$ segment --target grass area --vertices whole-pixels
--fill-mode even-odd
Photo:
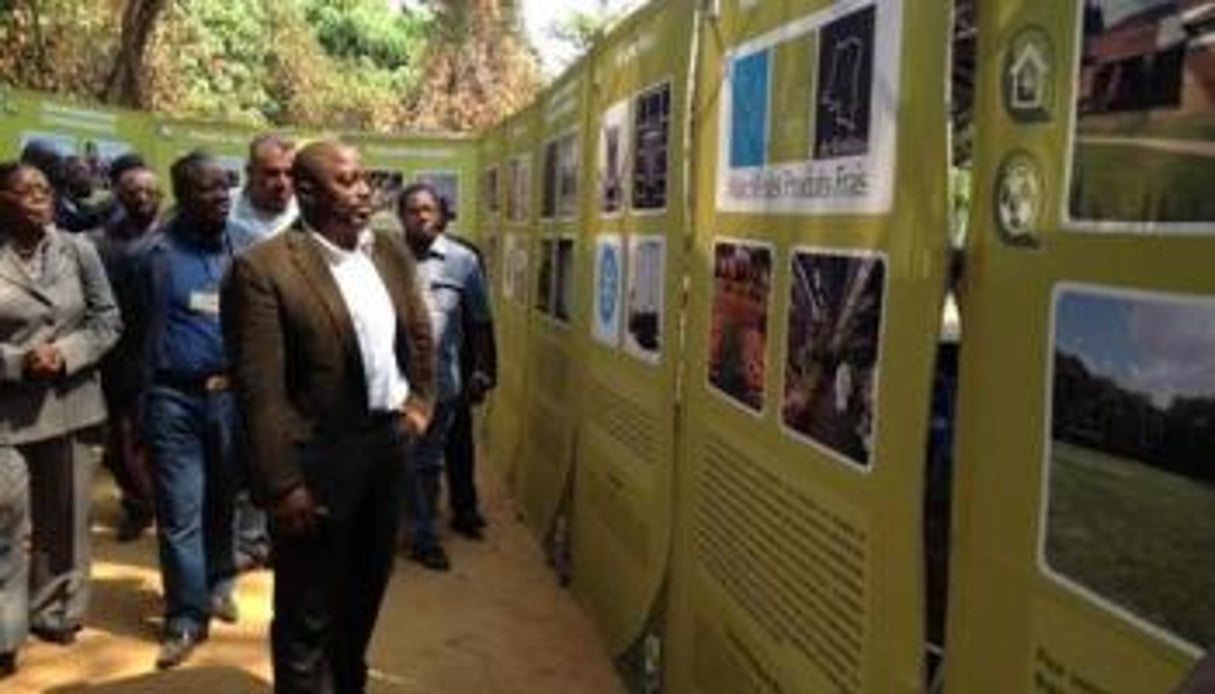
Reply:
[[[1086,143],[1076,146],[1070,202],[1071,217],[1075,219],[1098,220],[1179,222],[1215,220],[1215,196],[1211,195],[1211,181],[1215,179],[1215,158],[1172,152],[1157,151],[1145,148]]]
[[[1204,648],[1215,646],[1215,486],[1158,470],[1142,463],[1055,441],[1051,474],[1051,496],[1045,554],[1052,569],[1144,619]]]
[[[1215,140],[1215,123],[1209,114],[1201,114],[1182,116],[1167,112],[1155,112],[1147,111],[1085,116],[1080,120],[1078,130],[1079,135],[1118,136],[1149,138]]]

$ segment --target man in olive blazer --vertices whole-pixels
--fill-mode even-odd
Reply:
[[[270,512],[275,576],[274,617],[271,630],[276,692],[362,692],[366,681],[365,654],[393,561],[408,441],[426,428],[432,412],[435,387],[434,347],[428,315],[416,283],[412,261],[398,240],[368,231],[372,194],[356,149],[323,140],[301,149],[292,168],[302,217],[294,227],[245,251],[235,259],[223,292],[222,316],[240,408],[246,428],[255,494]]]

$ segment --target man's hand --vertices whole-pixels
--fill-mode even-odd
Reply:
[[[276,501],[271,509],[273,521],[278,529],[287,536],[300,536],[311,532],[316,528],[318,516],[318,507],[306,485],[300,484],[292,489]]]
[[[484,401],[487,394],[494,386],[492,379],[484,373],[479,371],[474,371],[470,376],[466,392],[469,402],[474,405],[480,404]]]
[[[26,353],[24,359],[24,371],[27,376],[36,380],[50,380],[62,375],[65,365],[63,355],[53,344],[47,343],[33,348]]]
[[[406,400],[401,409],[401,416],[402,426],[406,434],[415,438],[424,434],[430,423],[433,413],[430,407],[421,401],[411,397]]]

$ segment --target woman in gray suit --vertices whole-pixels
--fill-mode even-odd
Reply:
[[[88,522],[92,460],[79,441],[79,432],[106,419],[97,366],[102,356],[115,343],[121,329],[120,317],[97,252],[86,239],[59,232],[52,225],[53,194],[42,172],[27,165],[0,162],[0,677],[16,670],[16,651],[29,631],[46,640],[62,644],[71,643],[82,625],[87,602],[90,560]],[[31,552],[25,556],[23,536],[32,525]]]

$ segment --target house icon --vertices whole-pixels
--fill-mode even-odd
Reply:
[[[1042,112],[1046,108],[1049,74],[1049,66],[1040,49],[1035,43],[1026,42],[1013,60],[1008,77],[1010,81],[1010,109],[1016,112]]]
[[[1040,27],[1031,24],[1013,36],[1004,53],[1002,76],[1002,87],[1003,105],[1011,117],[1019,123],[1039,123],[1051,120],[1055,92],[1053,71],[1054,53],[1049,34]]]

